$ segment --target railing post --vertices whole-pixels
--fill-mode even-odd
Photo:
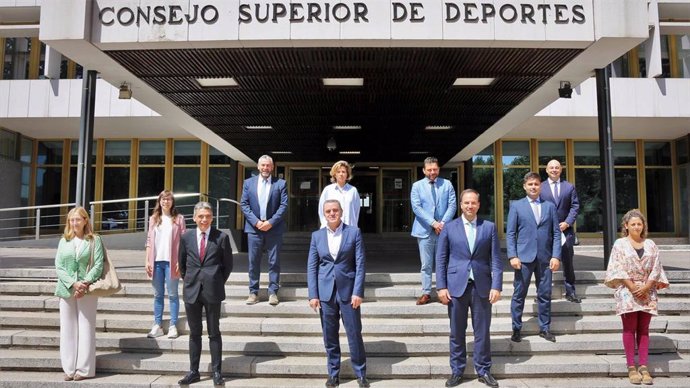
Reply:
[[[220,212],[219,203],[219,199],[216,198],[216,228],[219,229],[220,229],[220,222],[219,224],[220,218]]]
[[[40,224],[41,210],[42,209],[38,208],[36,210],[36,219],[35,226],[36,224],[35,231],[35,239],[38,240],[40,239]]]
[[[149,204],[148,200],[145,200],[144,203],[144,230],[142,231],[147,232],[148,230],[148,220],[149,208]]]

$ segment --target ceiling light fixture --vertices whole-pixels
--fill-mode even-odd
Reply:
[[[334,137],[330,137],[327,142],[326,146],[328,150],[328,151],[332,152],[336,150],[337,146],[337,145],[336,141]]]
[[[472,86],[474,87],[479,86],[490,86],[495,80],[495,78],[458,78],[454,81],[453,86]]]
[[[292,151],[271,151],[272,154],[279,155],[289,155],[293,154]]]
[[[342,155],[360,155],[361,153],[361,151],[340,151],[339,153]]]
[[[427,151],[410,151],[409,154],[416,155],[424,155],[430,153]]]
[[[429,125],[425,127],[425,130],[430,131],[442,131],[449,130],[453,128],[453,126],[445,125]]]
[[[322,79],[324,86],[342,86],[359,87],[363,86],[364,80],[363,78],[324,78]]]
[[[230,77],[202,77],[195,79],[200,86],[204,88],[216,88],[231,87],[235,87],[239,85],[234,78]]]
[[[256,125],[254,126],[245,126],[245,129],[249,131],[254,131],[269,130],[273,130],[273,127],[268,125]]]
[[[337,125],[332,127],[334,128],[332,129],[339,130],[358,130],[362,129],[362,127],[358,125]]]

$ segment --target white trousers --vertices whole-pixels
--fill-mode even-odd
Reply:
[[[95,332],[98,298],[87,295],[79,299],[72,297],[66,299],[60,298],[59,306],[60,314],[60,352],[62,367],[65,373],[70,376],[77,374],[86,377],[94,377],[96,368],[96,349]]]

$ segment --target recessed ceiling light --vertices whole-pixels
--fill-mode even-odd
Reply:
[[[489,86],[494,82],[495,78],[457,78],[453,84],[453,86]]]
[[[427,154],[430,152],[426,151],[410,151],[409,154],[418,155],[422,155]]]
[[[362,127],[358,125],[337,125],[332,127],[334,128],[332,129],[339,130],[358,130],[362,129]]]
[[[357,155],[361,154],[361,151],[340,151],[339,153],[342,155]]]
[[[281,155],[289,155],[294,154],[290,151],[271,151],[272,154]]]
[[[249,131],[256,131],[269,130],[273,130],[273,128],[272,126],[264,125],[258,125],[254,126],[245,126],[245,129]]]
[[[430,131],[440,131],[449,130],[453,128],[453,126],[443,125],[430,125],[425,127],[425,130]]]
[[[363,86],[364,81],[363,78],[323,78],[323,82],[324,86]]]
[[[238,85],[235,79],[231,77],[205,77],[201,78],[195,78],[201,87],[208,88],[233,87],[239,86]]]

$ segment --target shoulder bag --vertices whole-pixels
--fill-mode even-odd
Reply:
[[[110,296],[120,291],[122,287],[112,262],[109,258],[105,247],[101,238],[101,242],[103,254],[103,269],[100,278],[89,286],[88,294],[94,296],[99,297]],[[89,265],[87,271],[93,266],[94,254],[96,242],[95,237],[90,249],[90,256]]]

